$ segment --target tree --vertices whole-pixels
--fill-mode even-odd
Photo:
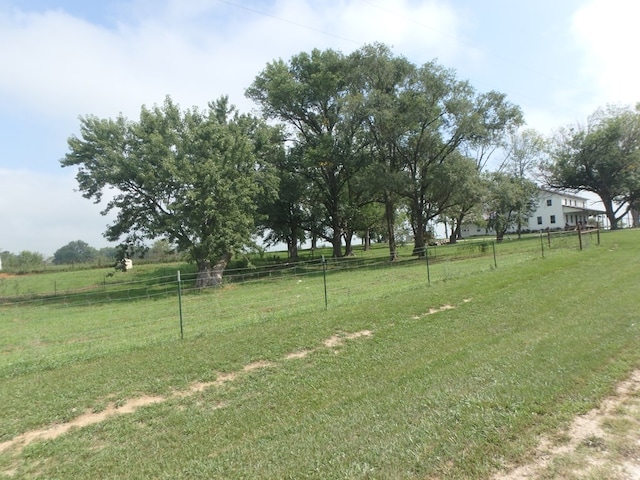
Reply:
[[[485,200],[485,211],[488,215],[487,227],[496,231],[496,241],[501,242],[506,232],[518,224],[523,222],[531,216],[537,207],[537,187],[535,183],[525,178],[519,178],[511,174],[500,172],[491,172],[486,176],[487,184],[487,196]]]
[[[345,201],[348,183],[361,168],[362,155],[354,155],[359,148],[356,141],[362,121],[357,112],[349,108],[352,82],[352,66],[345,56],[333,50],[322,51],[315,49],[309,54],[304,52],[292,57],[288,63],[280,60],[268,64],[246,91],[246,95],[261,106],[265,117],[285,122],[292,134],[291,141],[301,149],[299,171],[312,186],[320,203],[324,207],[326,224],[328,232],[326,239],[332,242],[334,257],[342,256],[342,238],[348,212],[345,206]]]
[[[509,134],[506,146],[506,155],[499,170],[506,172],[518,179],[530,179],[543,163],[547,150],[547,144],[543,136],[533,129],[526,129],[522,131],[514,131]],[[518,238],[521,238],[522,228],[522,224],[527,220],[520,217],[516,225],[517,229]]]
[[[428,204],[425,210],[425,223],[443,215],[449,217],[452,223],[452,230],[449,242],[454,243],[461,235],[461,225],[462,219],[468,217],[473,210],[480,204],[484,191],[484,184],[481,179],[474,160],[455,152],[447,161],[433,167],[430,173],[431,178],[428,194]]]
[[[468,82],[457,80],[453,71],[445,69],[432,61],[419,68],[409,88],[410,100],[407,104],[413,112],[414,121],[412,129],[405,134],[399,146],[408,177],[406,190],[402,193],[409,202],[415,235],[414,240],[414,253],[424,252],[426,227],[427,223],[432,213],[427,210],[431,204],[433,170],[443,163],[459,157],[461,149],[467,145],[476,145],[484,138],[494,139],[502,132],[523,121],[520,109],[506,100],[506,95],[492,91],[479,95]]]
[[[524,122],[521,111],[518,107],[506,101],[504,94],[493,91],[480,95],[478,99],[478,115],[485,127],[462,143],[459,148],[465,157],[474,159],[477,173],[474,179],[479,179],[485,170],[488,162],[494,153],[508,147],[508,139]],[[484,196],[485,184],[479,180],[464,185],[458,196],[459,201],[449,213],[452,224],[452,232],[449,242],[454,243],[461,238],[461,227],[465,221],[479,219],[482,214],[480,199]]]
[[[299,163],[294,157],[298,153],[295,149],[291,149],[274,162],[279,181],[277,197],[263,198],[259,200],[259,210],[261,217],[259,229],[261,234],[266,234],[264,239],[267,245],[271,246],[281,242],[287,244],[288,258],[293,261],[298,260],[298,243],[305,240],[305,227],[309,222],[309,212],[305,205],[307,198],[307,189],[304,178],[297,170]]]
[[[611,229],[618,229],[618,222],[640,201],[640,105],[634,110],[628,107],[609,106],[598,110],[589,117],[586,125],[577,125],[560,129],[552,140],[550,159],[544,166],[544,178],[549,187],[578,192],[582,190],[596,193],[602,200]]]
[[[166,238],[160,238],[155,240],[146,253],[145,256],[151,260],[160,263],[169,261],[176,260],[176,247],[169,242]]]
[[[355,52],[351,57],[358,66],[356,77],[365,116],[367,143],[381,180],[379,190],[386,208],[391,256],[393,261],[395,248],[393,234],[397,205],[402,202],[408,206],[414,237],[414,254],[424,254],[428,222],[452,204],[454,189],[463,187],[465,182],[447,175],[461,165],[449,167],[445,164],[459,160],[463,147],[478,153],[498,144],[504,134],[522,122],[522,115],[519,108],[506,101],[505,96],[494,91],[478,95],[468,82],[457,80],[454,72],[432,62],[417,67],[402,57],[393,56],[388,47],[376,43]],[[443,176],[457,184],[446,185]]]
[[[359,93],[355,100],[361,102],[364,113],[365,125],[364,133],[368,151],[372,160],[372,174],[369,180],[372,189],[380,193],[371,197],[383,205],[388,247],[391,261],[396,260],[398,255],[395,235],[397,218],[404,165],[399,149],[405,135],[413,126],[413,119],[409,108],[407,92],[407,83],[416,67],[405,58],[394,56],[388,46],[381,44],[367,45],[351,54],[349,59],[357,66],[355,87]]]
[[[116,241],[125,236],[123,245],[140,245],[144,239],[165,238],[198,265],[197,287],[216,286],[222,281],[222,273],[233,254],[248,244],[254,231],[257,197],[274,195],[275,181],[268,164],[268,158],[274,152],[273,129],[252,117],[238,114],[225,96],[210,104],[204,113],[196,109],[182,111],[168,96],[163,105],[150,108],[142,107],[138,122],[129,121],[121,115],[114,120],[87,116],[81,118],[80,138],[73,136],[68,141],[70,151],[61,162],[63,167],[78,167],[76,179],[84,197],[100,202],[105,189],[113,189],[113,197],[106,204],[103,214],[117,209],[117,217],[104,234],[109,241]]]
[[[20,251],[19,255],[6,251],[0,252],[0,256],[2,257],[2,261],[0,262],[5,270],[10,270],[20,272],[36,271],[42,268],[44,263],[44,258],[42,254],[38,252],[28,251]]]
[[[78,241],[73,241],[60,248],[54,253],[53,262],[55,264],[63,264],[86,263],[95,259],[98,253],[96,249],[92,247],[82,240],[76,240]]]
[[[534,129],[526,129],[519,131],[513,131],[509,133],[505,146],[505,156],[500,166],[499,170],[509,173],[519,178],[531,178],[539,167],[542,165],[548,150],[547,143],[544,137]]]

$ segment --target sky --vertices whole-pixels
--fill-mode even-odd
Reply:
[[[138,119],[141,107],[161,104],[168,95],[183,108],[206,108],[208,102],[226,94],[241,112],[258,113],[257,108],[243,93],[269,62],[316,49],[335,49],[347,54],[367,44],[380,41],[418,66],[433,60],[455,71],[459,80],[468,80],[478,92],[497,90],[522,109],[528,126],[547,136],[560,127],[585,121],[597,108],[612,104],[635,105],[640,99],[640,66],[636,60],[640,34],[635,24],[640,15],[640,2],[633,0],[159,0],[0,0],[0,251],[35,251],[47,256],[72,241],[81,240],[98,249],[110,245],[102,235],[112,217],[101,216],[103,206],[86,199],[77,191],[76,171],[59,163],[68,151],[67,138],[78,134],[79,116],[92,115],[112,119],[121,113],[132,120]]]

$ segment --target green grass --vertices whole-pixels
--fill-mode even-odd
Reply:
[[[325,311],[323,275],[310,268],[272,279],[234,283],[216,291],[187,291],[183,299],[185,339],[180,341],[176,294],[107,303],[34,302],[0,307],[0,445],[26,432],[73,420],[86,410],[100,412],[113,402],[123,405],[131,398],[161,394],[167,400],[21,448],[17,445],[0,453],[0,477],[25,478],[485,478],[505,464],[525,459],[540,434],[552,432],[577,414],[591,409],[640,363],[640,324],[635,303],[640,231],[603,233],[602,244],[579,252],[575,248],[551,249],[541,258],[539,237],[500,244],[497,269],[491,251],[458,261],[460,248],[436,247],[430,268],[431,284],[427,281],[425,260],[409,260],[391,268],[375,262],[347,268],[330,268],[327,277],[328,307]],[[323,343],[334,335],[366,331],[372,335],[345,340],[333,349]],[[236,379],[192,393],[193,382],[213,382],[224,374],[236,374]],[[247,372],[243,367],[259,361],[270,363]],[[290,360],[286,355],[305,350],[308,355]]]

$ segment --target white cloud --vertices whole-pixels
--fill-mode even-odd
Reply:
[[[103,24],[92,23],[62,10],[30,11],[18,8],[0,10],[0,44],[11,48],[0,48],[0,98],[3,104],[0,126],[20,123],[33,141],[29,154],[33,161],[25,159],[19,139],[7,137],[0,162],[0,249],[14,252],[33,250],[49,255],[72,240],[82,240],[97,248],[107,245],[102,235],[110,219],[100,216],[101,208],[74,191],[76,183],[71,172],[46,174],[33,171],[36,162],[51,164],[65,155],[63,141],[79,129],[78,115],[94,114],[100,117],[113,117],[121,113],[131,118],[138,118],[141,105],[161,103],[167,93],[184,108],[195,106],[205,107],[208,101],[227,95],[244,112],[254,107],[244,96],[244,91],[268,62],[281,58],[285,60],[302,51],[331,48],[348,53],[366,43],[381,41],[418,64],[437,58],[443,63],[457,55],[470,55],[468,46],[461,50],[458,40],[461,24],[454,8],[447,1],[381,0],[275,0],[271,2],[232,2],[245,7],[209,0],[136,0],[119,4],[119,16]],[[45,142],[41,139],[51,137],[53,129],[62,135],[60,142]]]
[[[115,29],[93,24],[60,10],[31,13],[15,11],[0,16],[0,44],[15,46],[0,50],[0,64],[7,66],[0,78],[0,88],[8,98],[51,116],[93,114],[112,117],[122,111],[129,116],[136,116],[142,104],[160,103],[166,94],[170,94],[185,107],[206,105],[207,101],[228,93],[233,103],[249,105],[244,98],[244,90],[267,62],[314,48],[335,48],[348,52],[365,43],[380,41],[390,44],[409,57],[412,51],[427,59],[451,56],[456,49],[457,21],[453,9],[438,2],[379,1],[374,4],[363,0],[318,2],[294,0],[280,0],[271,6],[257,3],[255,8],[231,7],[226,3],[192,0],[156,5],[152,16],[120,22]],[[143,9],[138,15],[151,13]]]
[[[636,51],[640,41],[640,31],[637,25],[640,14],[640,3],[633,0],[592,0],[575,13],[571,29],[578,43],[584,49],[584,72],[587,77],[594,80],[599,92],[592,110],[607,103],[617,103],[634,104],[640,100],[638,88],[640,81],[640,66],[636,60]]]
[[[26,250],[39,252],[47,256],[51,255],[59,248],[72,241],[83,240],[97,249],[108,245],[102,234],[113,216],[101,216],[102,205],[97,205],[82,197],[80,193],[73,191],[77,185],[72,175],[48,175],[25,170],[0,170],[0,233],[0,251],[9,251],[15,253]]]

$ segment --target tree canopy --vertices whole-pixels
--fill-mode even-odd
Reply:
[[[351,253],[351,239],[357,234],[369,238],[371,230],[388,240],[391,260],[396,256],[395,236],[401,219],[413,234],[414,254],[423,255],[431,222],[445,215],[454,220],[454,240],[464,219],[484,206],[493,210],[495,220],[509,207],[507,224],[527,212],[529,193],[522,178],[518,180],[519,190],[501,177],[493,180],[504,189],[489,189],[481,174],[490,153],[506,144],[505,139],[523,123],[521,110],[498,92],[477,92],[468,82],[457,78],[455,72],[434,62],[416,66],[383,44],[372,44],[346,55],[333,50],[315,50],[268,63],[245,92],[262,109],[263,119],[237,112],[224,96],[208,105],[204,111],[195,108],[183,110],[168,97],[162,106],[142,107],[139,119],[80,117],[80,134],[69,139],[69,153],[61,161],[62,167],[76,167],[78,187],[85,197],[106,204],[102,214],[114,211],[118,214],[104,234],[109,241],[120,241],[120,255],[128,254],[152,239],[185,255],[198,265],[197,286],[217,285],[232,254],[242,251],[261,234],[269,244],[286,242],[290,259],[296,259],[298,242],[323,238],[331,243],[336,257]],[[496,203],[502,195],[504,204]]]
[[[438,172],[443,172],[442,164],[457,161],[462,147],[472,149],[495,142],[511,129],[523,123],[520,108],[507,101],[505,95],[496,92],[478,93],[468,82],[457,79],[454,71],[446,69],[433,61],[417,67],[402,57],[394,56],[386,45],[375,44],[366,46],[346,56],[332,50],[315,50],[293,56],[288,62],[280,60],[268,64],[247,90],[247,95],[261,106],[265,117],[285,123],[298,154],[297,170],[313,188],[312,194],[324,208],[326,238],[332,242],[334,256],[341,256],[341,243],[344,238],[348,254],[351,236],[365,222],[362,217],[369,203],[384,203],[391,259],[395,251],[394,232],[395,215],[400,204],[408,209],[414,233],[415,252],[424,252],[427,223],[449,205],[442,197],[443,189],[437,178]]]
[[[225,97],[210,103],[207,112],[195,109],[183,111],[168,96],[163,105],[150,108],[142,107],[139,121],[130,121],[122,116],[112,119],[101,119],[91,116],[81,117],[80,138],[73,136],[68,141],[70,151],[61,162],[63,167],[78,167],[76,178],[83,196],[94,199],[96,203],[102,201],[105,190],[111,189],[112,196],[107,201],[103,215],[116,208],[118,216],[107,229],[105,236],[110,241],[124,240],[125,245],[136,245],[146,239],[165,238],[187,254],[198,266],[198,286],[215,285],[221,281],[221,275],[232,254],[249,244],[254,233],[257,198],[275,194],[275,179],[269,166],[268,157],[273,153],[275,129],[252,117],[238,114]]]
[[[533,213],[537,207],[537,187],[535,183],[528,179],[504,172],[491,172],[486,175],[487,185],[487,192],[484,204],[484,211],[488,214],[487,227],[496,231],[496,241],[502,241],[504,236],[512,227],[524,223]]]
[[[82,240],[76,240],[78,241],[73,241],[60,248],[54,252],[53,263],[58,264],[63,264],[86,263],[95,259],[98,255],[98,251]]]
[[[363,166],[363,158],[360,154],[357,134],[362,124],[361,113],[353,108],[354,103],[349,101],[352,91],[354,64],[340,52],[314,49],[310,54],[303,52],[292,57],[288,63],[280,60],[268,64],[245,93],[261,106],[266,117],[284,122],[291,133],[290,139],[299,147],[298,164],[293,167],[315,191],[314,195],[325,210],[326,228],[330,233],[325,237],[332,243],[334,257],[342,256],[341,248],[342,236],[348,222],[348,208],[347,197],[350,182]]]
[[[547,184],[552,187],[575,191],[583,190],[597,194],[602,200],[611,228],[616,229],[620,220],[640,199],[640,108],[633,109],[619,106],[609,106],[598,110],[589,117],[586,125],[576,125],[563,128],[558,131],[551,145],[550,160],[544,165],[544,173]]]

